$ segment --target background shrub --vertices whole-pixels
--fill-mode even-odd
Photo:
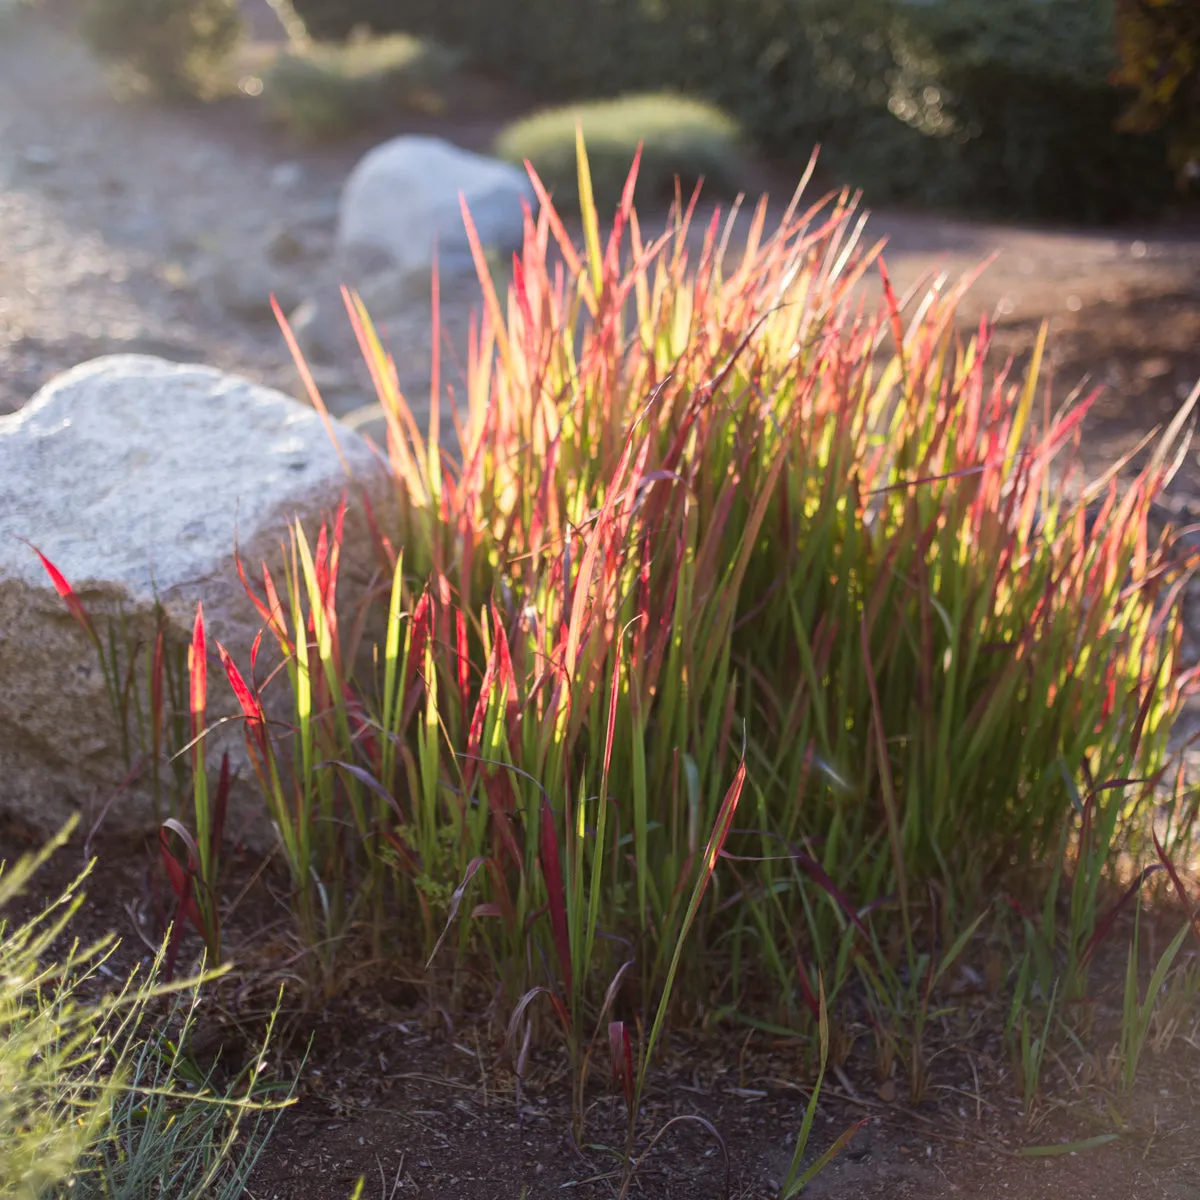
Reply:
[[[241,38],[243,28],[236,0],[84,0],[81,26],[85,39],[97,55],[116,66],[134,87],[168,98],[212,98],[225,84],[224,67]]]
[[[306,43],[290,47],[262,72],[264,98],[270,117],[302,137],[312,139],[341,136],[369,126],[397,110],[439,111],[444,105],[441,87],[460,62],[460,55],[434,43],[401,33],[377,38],[354,38],[344,44]]]
[[[15,24],[17,18],[29,9],[30,5],[27,0],[0,0],[0,31],[10,24]]]
[[[477,59],[539,95],[559,100],[609,96],[646,88],[646,81],[712,101],[731,113],[767,150],[804,161],[819,140],[827,167],[867,188],[870,200],[909,201],[1020,215],[1099,220],[1152,211],[1171,191],[1164,136],[1116,131],[1124,98],[1110,83],[1117,60],[1112,0],[942,0],[934,5],[892,0],[579,0],[320,0],[297,0],[297,8],[316,36],[338,37],[362,21],[379,30],[402,27],[464,45]]]
[[[498,156],[518,165],[529,160],[559,205],[574,210],[579,201],[576,153],[576,126],[581,123],[586,138],[596,200],[604,211],[617,206],[639,142],[644,143],[638,179],[638,199],[671,200],[678,177],[687,193],[703,178],[706,194],[736,196],[745,183],[738,124],[712,105],[670,94],[637,95],[548,109],[514,122],[497,137],[494,148]]]
[[[1122,63],[1116,77],[1119,82],[1136,90],[1136,98],[1122,121],[1124,127],[1134,131],[1165,130],[1171,139],[1172,164],[1180,169],[1200,161],[1200,7],[1190,0],[1117,0],[1117,22]]]

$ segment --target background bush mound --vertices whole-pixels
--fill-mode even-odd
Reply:
[[[1171,193],[1164,134],[1121,132],[1115,126],[1128,98],[1112,85],[1117,43],[1112,0],[788,0],[427,0],[295,0],[314,37],[339,37],[363,22],[378,31],[404,28],[462,45],[480,61],[546,98],[562,100],[617,95],[654,85],[699,96],[726,108],[767,150],[802,159],[821,141],[826,165],[868,189],[869,198],[1077,220],[1115,218],[1152,211]]]
[[[518,165],[530,161],[560,207],[575,209],[579,202],[576,151],[576,124],[581,125],[586,139],[595,198],[605,212],[617,206],[637,148],[642,145],[638,183],[638,199],[673,200],[677,177],[687,193],[703,179],[705,194],[734,198],[745,185],[739,125],[711,104],[665,93],[629,96],[544,110],[514,122],[499,134],[494,147],[498,156]]]

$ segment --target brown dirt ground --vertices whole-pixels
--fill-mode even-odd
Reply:
[[[617,1195],[626,1125],[622,1103],[605,1085],[603,1068],[594,1069],[584,1146],[572,1143],[565,1055],[550,1036],[531,1054],[520,1089],[491,1026],[481,1017],[451,1017],[399,969],[362,965],[330,1000],[305,1002],[296,986],[286,996],[270,1062],[279,1079],[300,1076],[297,1104],[285,1112],[251,1182],[251,1200],[345,1200],[362,1174],[368,1195],[454,1200],[516,1200],[566,1194],[598,1199]],[[844,1153],[804,1194],[835,1198],[1026,1197],[1031,1200],[1192,1200],[1200,1194],[1200,1013],[1192,1013],[1164,1054],[1148,1053],[1119,1138],[1095,1149],[1051,1157],[1022,1157],[1021,1150],[1078,1141],[1118,1129],[1106,1108],[1115,1092],[1093,1081],[1084,1091],[1082,1058],[1048,1066],[1043,1096],[1031,1121],[1022,1116],[1009,1060],[999,1044],[1003,997],[960,995],[957,1012],[932,1022],[930,1087],[918,1103],[910,1103],[902,1071],[880,1085],[866,1027],[850,1026],[855,1040],[841,1070],[829,1077],[818,1112],[812,1149],[819,1152],[852,1124],[863,1123]],[[629,1195],[647,1200],[775,1200],[814,1077],[810,1046],[725,1024],[667,1038],[651,1077],[638,1129],[636,1154],[675,1117],[640,1167]],[[191,1047],[198,1064],[245,1062],[263,1029],[292,952],[269,868],[235,852],[223,888],[228,918],[223,932],[235,973],[212,989]],[[112,931],[123,940],[111,967],[118,972],[148,959],[159,932],[148,848],[100,837],[86,846],[80,837],[53,859],[9,916],[29,915],[71,882],[89,853],[97,860],[73,935],[86,941]],[[1115,1042],[1125,940],[1119,935],[1097,973],[1093,1067]],[[10,824],[0,827],[0,860],[26,852],[36,839]],[[1147,958],[1160,951],[1171,926],[1151,926]],[[189,937],[181,961],[195,962],[199,944]]]
[[[372,973],[314,1015],[287,1004],[276,1066],[286,1074],[313,1036],[296,1107],[285,1114],[251,1187],[254,1200],[345,1200],[359,1175],[367,1176],[367,1195],[460,1200],[614,1196],[624,1131],[618,1102],[600,1087],[594,1094],[585,1148],[572,1147],[562,1056],[551,1044],[535,1055],[520,1095],[485,1024],[439,1017],[414,984]],[[946,1028],[930,1093],[915,1107],[877,1087],[864,1037],[821,1102],[815,1143],[824,1145],[854,1121],[867,1120],[847,1151],[807,1194],[834,1197],[1026,1197],[1033,1200],[1194,1200],[1200,1196],[1200,1044],[1194,1027],[1148,1065],[1123,1137],[1089,1152],[1049,1158],[1019,1158],[1018,1148],[1079,1139],[1113,1128],[1093,1093],[1077,1101],[1077,1065],[1059,1064],[1032,1128],[1019,1116],[1009,1062],[986,1038]],[[1088,431],[1088,453],[1099,468],[1172,414],[1200,373],[1200,227],[1072,231],[983,226],[922,214],[878,212],[871,227],[890,238],[889,261],[900,288],[933,268],[954,275],[997,253],[967,308],[997,314],[1001,351],[1026,355],[1039,322],[1050,319],[1054,363],[1062,389],[1088,375],[1107,389]],[[650,1085],[638,1143],[673,1116],[702,1113],[722,1139],[694,1123],[675,1124],[646,1158],[631,1194],[660,1200],[723,1197],[726,1154],[733,1197],[771,1197],[785,1172],[812,1076],[804,1048],[723,1028],[670,1040]],[[444,119],[407,120],[359,142],[319,152],[302,151],[246,118],[241,101],[194,113],[99,111],[92,92],[51,105],[56,82],[31,71],[21,85],[46,120],[122,123],[123,136],[221,145],[240,161],[301,161],[318,177],[336,181],[371,140],[404,130],[436,132],[479,150],[522,103],[491,80],[472,81]],[[145,958],[155,936],[146,849],[99,841],[90,848],[100,856],[78,934],[114,931],[123,937],[122,964]],[[208,1041],[235,1058],[265,1019],[272,988],[242,982],[215,993]],[[283,915],[267,892],[254,890],[229,923],[234,962],[278,962],[286,952],[278,933]],[[179,319],[196,345],[222,338],[223,362],[275,382],[287,368],[282,344],[269,332],[249,347],[181,303]],[[68,331],[30,368],[11,358],[29,391],[79,352]],[[56,858],[25,905],[30,910],[71,878],[84,853],[78,841]],[[19,829],[0,830],[0,859],[29,848]],[[1193,456],[1178,481],[1181,496],[1197,495],[1200,464]],[[87,212],[51,198],[71,227],[86,234]],[[230,898],[250,878],[255,864],[242,859],[230,871]],[[1100,988],[1101,1030],[1113,1016],[1111,988]],[[783,169],[770,167],[763,177],[787,191]]]

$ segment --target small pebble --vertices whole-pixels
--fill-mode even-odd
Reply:
[[[34,144],[26,147],[23,157],[25,162],[29,167],[40,170],[48,170],[56,166],[58,162],[58,156],[51,147],[39,144]]]
[[[271,173],[271,183],[273,188],[280,191],[290,191],[301,183],[304,173],[301,164],[293,162],[285,162],[275,167]]]

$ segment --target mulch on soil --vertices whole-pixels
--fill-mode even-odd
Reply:
[[[618,1195],[626,1130],[623,1102],[609,1087],[601,1055],[592,1071],[583,1144],[572,1139],[566,1055],[551,1033],[538,1039],[519,1083],[486,1014],[452,1015],[432,1001],[415,977],[365,962],[344,976],[340,992],[324,1001],[295,984],[286,988],[270,1062],[277,1078],[299,1077],[296,1105],[285,1112],[250,1184],[252,1200],[345,1200],[363,1175],[368,1196],[446,1200],[503,1200],[568,1195],[590,1200]],[[862,1123],[846,1151],[805,1193],[814,1197],[1021,1197],[1066,1200],[1117,1197],[1192,1200],[1200,1193],[1200,1042],[1177,1038],[1168,1055],[1148,1059],[1122,1137],[1085,1152],[1042,1158],[1021,1157],[1021,1149],[1078,1141],[1114,1130],[1093,1092],[1081,1101],[1077,1068],[1048,1069],[1048,1089],[1031,1125],[1021,1114],[1010,1064],[996,1033],[1003,1019],[982,995],[935,1030],[930,1088],[912,1104],[901,1072],[880,1083],[869,1033],[862,1027],[845,1064],[826,1079],[810,1153],[819,1152],[850,1126]],[[629,1195],[654,1200],[770,1200],[784,1178],[814,1076],[811,1045],[726,1024],[667,1037],[650,1079],[634,1148],[642,1158]],[[275,1002],[278,987],[299,970],[269,866],[234,855],[223,888],[227,905],[240,896],[223,933],[235,971],[208,992],[191,1049],[200,1066],[223,1060],[235,1069],[248,1059]],[[159,933],[150,848],[98,837],[86,848],[96,859],[73,935],[87,941],[112,932],[123,940],[109,966],[118,973],[149,959]],[[49,863],[8,919],[33,913],[72,882],[84,862],[85,842],[78,837]],[[1101,1027],[1118,1012],[1124,941],[1103,969],[1097,1007]],[[0,828],[0,858],[13,858],[36,844],[28,832]],[[182,962],[200,950],[189,935]]]

